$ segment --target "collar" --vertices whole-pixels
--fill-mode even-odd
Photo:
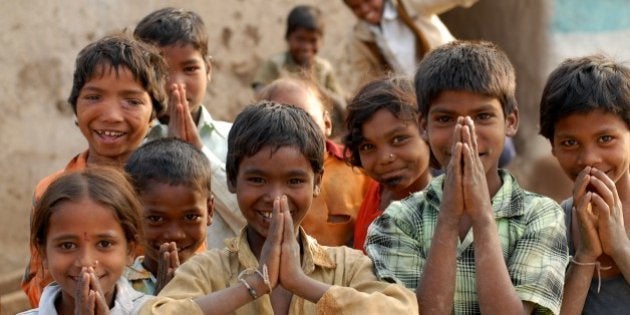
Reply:
[[[393,21],[397,19],[398,15],[398,13],[395,6],[392,2],[393,1],[384,1],[384,7],[382,17],[383,20]]]
[[[321,268],[332,269],[336,268],[336,263],[323,246],[319,245],[315,239],[306,234],[306,233],[300,225],[298,233],[302,242],[303,253],[302,268],[306,275],[311,273],[315,270],[316,266]],[[244,227],[237,238],[231,239],[227,244],[227,250],[238,255],[239,262],[246,268],[258,268],[259,264],[250,247],[247,238],[246,227]]]
[[[332,141],[327,139],[325,143],[326,147],[326,151],[331,155],[337,158],[337,159],[344,160],[344,151],[343,146],[337,144]]]
[[[149,279],[157,283],[157,279],[142,265],[143,259],[144,261],[144,256],[137,256],[132,265],[125,268],[124,277],[131,281],[134,280],[147,280]]]
[[[502,185],[497,192],[492,198],[491,203],[493,208],[495,219],[513,217],[522,215],[525,213],[524,204],[524,192],[516,180],[507,170],[499,169],[498,171],[502,181]],[[444,174],[433,179],[429,184],[426,190],[426,200],[433,208],[439,211],[441,202],[443,195],[443,186],[445,178]]]

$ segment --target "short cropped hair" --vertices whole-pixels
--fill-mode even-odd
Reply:
[[[134,36],[140,40],[160,47],[176,44],[191,44],[194,48],[200,52],[205,61],[208,61],[208,34],[204,23],[201,17],[196,13],[192,11],[170,7],[167,7],[153,12],[146,16],[139,22],[134,31]]]
[[[158,183],[172,185],[184,185],[196,189],[200,189],[209,193],[211,192],[211,179],[212,173],[210,163],[206,156],[199,150],[192,145],[179,139],[171,138],[163,138],[146,143],[135,151],[129,158],[125,166],[125,170],[131,177],[135,190],[140,194],[151,189],[153,184]]]
[[[287,19],[287,27],[286,31],[285,38],[288,38],[291,34],[299,29],[304,29],[309,31],[313,31],[323,37],[324,31],[324,24],[322,15],[321,11],[317,8],[309,5],[300,5],[293,8],[290,12]]]
[[[313,172],[317,174],[323,172],[323,167],[325,148],[325,139],[323,133],[308,113],[299,107],[268,101],[261,101],[244,109],[236,118],[228,136],[228,149],[226,167],[227,178],[231,186],[235,186],[240,164],[244,158],[253,156],[264,148],[270,147],[273,153],[282,147],[296,147],[310,163]]]
[[[332,101],[329,96],[323,88],[315,82],[307,79],[288,77],[283,77],[273,81],[261,89],[257,94],[257,100],[273,100],[278,94],[297,91],[303,91],[306,93],[312,93],[320,102],[324,111],[328,111],[330,113],[332,110]]]
[[[598,54],[582,57],[565,59],[550,75],[542,94],[540,105],[540,134],[552,142],[555,131],[555,124],[561,119],[573,114],[580,114],[600,110],[618,116],[630,127],[630,68],[604,55]]]
[[[364,124],[378,111],[382,109],[386,109],[398,119],[418,124],[419,112],[416,101],[414,89],[412,81],[405,77],[399,76],[397,77],[382,77],[369,82],[361,87],[349,104],[347,110],[346,127],[348,131],[343,141],[345,146],[344,152],[347,160],[352,166],[362,167],[359,153],[359,149],[364,140],[362,129]]]
[[[496,98],[500,101],[505,116],[517,110],[517,102],[515,96],[515,88],[516,82],[514,69],[506,54],[495,44],[485,41],[466,41],[458,40],[440,46],[426,55],[420,63],[415,76],[415,84],[418,104],[421,113],[425,118],[428,113],[432,101],[444,91],[465,91]]]
[[[140,215],[141,204],[126,176],[120,171],[112,167],[100,166],[94,166],[84,170],[66,173],[53,181],[36,204],[31,222],[31,231],[30,235],[31,243],[36,245],[39,251],[43,251],[47,240],[51,217],[61,203],[66,201],[75,202],[88,198],[112,210],[114,216],[120,224],[128,243],[140,244],[140,236],[142,231]]]
[[[77,101],[82,88],[93,76],[102,75],[109,66],[118,73],[122,67],[128,69],[132,74],[135,80],[146,90],[150,97],[155,116],[160,116],[166,108],[166,93],[164,89],[167,75],[167,65],[156,49],[150,45],[140,42],[125,34],[121,33],[107,36],[88,45],[80,51],[75,62],[75,69],[73,77],[73,86],[68,101],[71,105],[74,112],[76,114]]]

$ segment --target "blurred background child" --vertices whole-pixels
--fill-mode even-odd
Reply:
[[[348,134],[344,140],[351,165],[361,168],[373,179],[361,205],[356,221],[354,235],[354,248],[363,250],[368,227],[387,207],[392,201],[402,199],[414,192],[422,190],[432,178],[429,166],[430,154],[428,145],[421,136],[419,125],[420,117],[412,81],[404,77],[384,77],[368,83],[360,89],[350,103],[348,109],[347,126]]]
[[[206,94],[207,85],[210,80],[212,67],[208,50],[208,34],[202,18],[195,12],[174,8],[163,8],[149,14],[140,21],[134,31],[134,35],[142,41],[155,45],[164,57],[168,65],[169,72],[167,86],[170,98],[168,115],[161,116],[159,121],[155,121],[147,137],[148,141],[170,136],[174,136],[192,144],[206,155],[212,167],[212,186],[214,191],[216,212],[213,219],[213,224],[208,228],[207,247],[223,248],[225,239],[235,236],[245,224],[245,220],[240,213],[235,198],[226,187],[225,166],[227,147],[227,137],[232,123],[215,120],[203,105]]]
[[[166,76],[166,66],[157,51],[152,47],[124,35],[114,35],[105,37],[85,47],[77,56],[71,93],[68,100],[76,116],[76,122],[88,145],[88,149],[71,160],[65,168],[41,180],[35,188],[34,201],[37,202],[50,183],[64,172],[84,169],[94,165],[108,165],[122,168],[128,157],[142,142],[148,130],[151,120],[163,112],[165,105],[164,83]],[[41,259],[34,243],[30,242],[31,257],[21,285],[27,295],[32,306],[38,305],[40,295],[43,289],[52,279],[46,270],[41,269]]]
[[[313,203],[302,224],[307,233],[316,238],[321,245],[331,246],[352,245],[355,223],[358,211],[368,187],[370,180],[361,170],[348,166],[345,162],[343,155],[343,147],[335,143],[329,139],[333,128],[330,117],[331,107],[330,102],[313,83],[304,80],[289,78],[283,78],[274,81],[261,90],[258,97],[262,100],[266,100],[298,106],[310,114],[326,138],[326,148],[324,160],[324,172],[319,196],[313,199]]]
[[[55,282],[45,287],[37,309],[21,313],[29,314],[136,314],[140,305],[150,297],[134,290],[122,276],[125,266],[133,262],[134,248],[139,245],[141,232],[140,213],[140,205],[130,184],[122,173],[112,168],[96,167],[65,174],[52,183],[36,205],[31,225],[31,241],[36,247],[42,258],[43,263]]]
[[[137,257],[131,267],[127,268],[124,275],[136,290],[155,296],[173,276],[174,270],[196,253],[202,246],[206,238],[206,228],[212,222],[213,200],[210,184],[211,171],[209,162],[203,153],[187,142],[172,138],[154,140],[142,146],[131,155],[125,169],[130,176],[136,192],[142,204],[142,221],[144,236],[144,256]]]

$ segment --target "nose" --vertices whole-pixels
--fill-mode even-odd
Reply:
[[[278,184],[272,184],[271,186],[270,184],[264,195],[264,201],[273,204],[273,203],[276,198],[285,194],[284,190],[282,185]]]
[[[174,72],[170,72],[168,77],[167,84],[168,84],[167,89],[168,91],[169,86],[173,84],[184,84],[184,77],[181,73],[173,71]]]
[[[171,222],[166,228],[163,235],[165,241],[178,241],[183,240],[186,236],[183,229],[181,228],[177,222]]]
[[[600,156],[594,148],[590,146],[584,146],[578,153],[578,162],[581,167],[592,166],[597,166],[601,162],[601,158]]]
[[[383,150],[379,151],[379,163],[383,165],[386,165],[391,163],[396,159],[396,155],[394,154],[392,150]]]
[[[102,120],[112,122],[119,121],[123,120],[122,108],[118,101],[123,102],[121,101],[123,100],[120,100],[116,101],[111,101],[104,104],[102,105],[104,105],[101,110],[100,116]]]
[[[79,252],[79,254],[76,259],[74,264],[78,267],[86,267],[90,266],[95,267],[96,265],[96,256],[92,249],[88,246],[84,246]]]

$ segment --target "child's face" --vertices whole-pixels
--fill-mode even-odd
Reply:
[[[50,219],[44,255],[44,263],[53,278],[62,288],[64,301],[73,301],[82,267],[92,266],[100,284],[107,301],[111,303],[114,295],[115,283],[121,276],[126,265],[130,264],[133,258],[132,244],[128,244],[123,230],[112,209],[88,198],[84,198],[79,201],[63,201],[57,206]]]
[[[167,91],[170,85],[174,83],[184,84],[186,89],[186,98],[189,104],[191,114],[196,116],[202,105],[206,92],[207,84],[210,78],[210,66],[198,50],[191,44],[184,44],[177,43],[160,47],[161,54],[165,59],[168,65],[169,76],[167,83]]]
[[[474,121],[479,154],[486,173],[495,172],[498,167],[498,161],[501,154],[506,136],[513,136],[516,132],[518,125],[518,112],[514,112],[504,117],[501,103],[498,99],[475,93],[464,91],[443,91],[431,102],[428,114],[421,124],[421,128],[425,128],[431,150],[442,167],[447,165],[451,157],[452,142],[454,129],[458,116],[470,116]]]
[[[592,166],[604,172],[616,183],[623,178],[627,180],[629,176],[630,154],[630,131],[628,126],[619,116],[599,110],[581,114],[572,114],[558,120],[555,124],[555,130],[553,140],[552,151],[566,174],[574,181],[579,173],[587,166]]]
[[[358,19],[366,21],[368,23],[376,25],[380,23],[382,17],[384,6],[384,0],[344,0],[344,1]]]
[[[164,183],[153,182],[148,189],[139,194],[144,209],[142,221],[147,245],[145,252],[145,264],[150,266],[159,259],[159,248],[163,243],[176,242],[179,260],[182,263],[189,259],[203,243],[206,239],[207,227],[211,221],[213,202],[208,192],[199,188],[192,188],[187,185],[172,185]]]
[[[254,155],[249,157],[244,157],[240,163],[234,187],[230,186],[230,190],[236,194],[239,206],[247,222],[249,228],[262,239],[266,238],[270,225],[274,199],[279,196],[286,195],[295,228],[297,229],[311,205],[313,197],[319,193],[319,186],[322,174],[315,174],[308,160],[297,147],[287,146],[280,147],[277,151],[273,151],[272,147],[266,146]]]
[[[411,188],[415,191],[423,188],[428,181],[429,175],[429,151],[428,146],[420,135],[418,122],[401,120],[395,116],[387,109],[380,109],[373,114],[371,118],[362,125],[362,133],[364,140],[359,146],[359,153],[362,166],[368,175],[383,185],[387,189],[396,192],[407,192]]]
[[[109,160],[124,161],[142,142],[148,130],[153,111],[151,99],[148,93],[140,83],[136,81],[128,68],[121,66],[117,69],[109,66],[102,66],[86,83],[81,89],[77,100],[76,113],[78,125],[89,145],[89,158],[93,160]]]
[[[289,51],[296,63],[302,66],[310,67],[313,63],[315,57],[319,49],[321,37],[316,31],[311,31],[303,28],[299,28],[288,35],[287,40],[289,47]]]
[[[295,105],[305,110],[313,119],[322,131],[322,132],[326,137],[330,136],[332,129],[332,124],[329,113],[323,109],[323,105],[316,95],[315,95],[309,91],[304,90],[292,89],[280,93],[276,93],[270,100],[276,102]]]

